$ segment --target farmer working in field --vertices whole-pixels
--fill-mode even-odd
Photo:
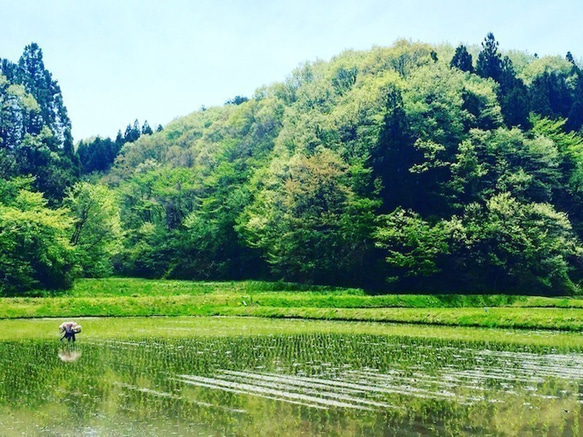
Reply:
[[[69,322],[65,322],[60,325],[58,330],[64,335],[59,340],[67,339],[67,341],[76,341],[75,334],[81,332],[82,327],[75,322],[71,321]]]

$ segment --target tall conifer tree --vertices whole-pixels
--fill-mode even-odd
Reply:
[[[459,45],[456,49],[455,53],[450,63],[451,67],[457,68],[462,71],[473,73],[474,71],[473,61],[472,57],[469,53],[464,45]]]

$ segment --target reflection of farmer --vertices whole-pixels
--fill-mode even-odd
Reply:
[[[58,352],[58,357],[64,362],[74,362],[78,360],[81,355],[81,351],[79,350],[75,350],[65,349]]]
[[[59,331],[64,334],[59,340],[67,339],[67,341],[75,341],[75,334],[81,332],[82,327],[75,322],[71,321],[69,322],[63,322],[59,327]]]

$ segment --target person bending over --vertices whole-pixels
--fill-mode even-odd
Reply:
[[[59,327],[59,331],[64,335],[60,339],[61,342],[65,338],[68,342],[76,340],[75,335],[81,332],[82,327],[75,322],[71,321],[69,322],[63,322]]]

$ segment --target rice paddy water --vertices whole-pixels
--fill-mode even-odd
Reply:
[[[577,436],[583,428],[583,342],[580,334],[357,323],[239,318],[80,319],[84,328],[74,345],[58,342],[58,320],[0,321],[0,435],[54,436],[267,435],[490,435]]]

